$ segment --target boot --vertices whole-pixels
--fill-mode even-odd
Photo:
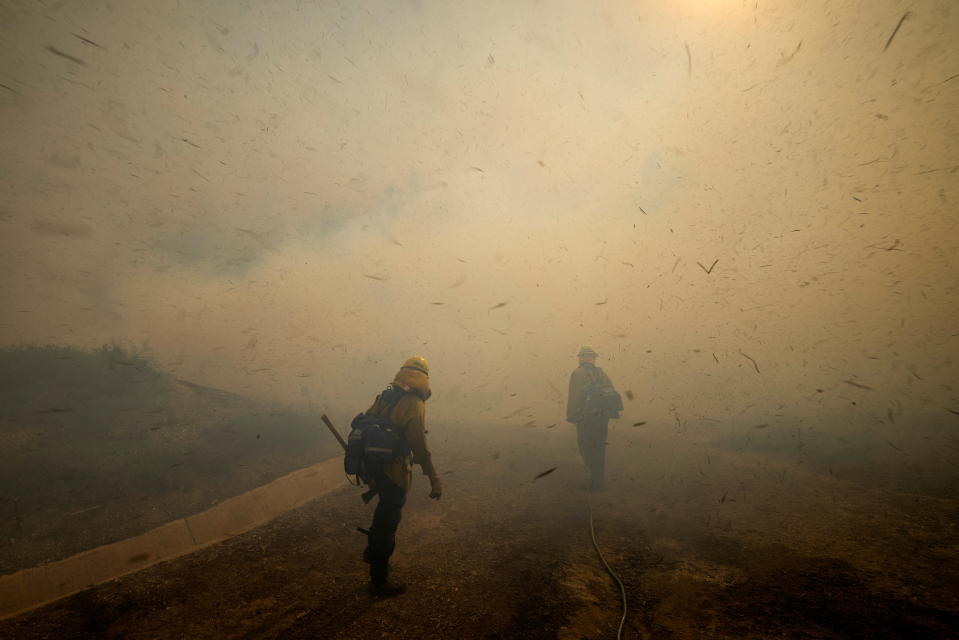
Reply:
[[[388,579],[389,569],[389,565],[382,563],[371,564],[370,571],[370,581],[368,586],[370,595],[374,597],[391,597],[400,595],[405,592],[406,588],[405,584],[397,582],[392,582]]]
[[[381,583],[375,583],[371,581],[368,586],[370,595],[373,597],[393,597],[405,593],[406,589],[406,585],[402,583],[394,582],[388,580]]]

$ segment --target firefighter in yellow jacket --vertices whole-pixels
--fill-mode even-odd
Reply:
[[[407,494],[412,485],[412,465],[418,464],[431,483],[430,498],[438,500],[442,494],[442,485],[432,462],[425,435],[425,401],[431,396],[428,361],[423,357],[415,356],[406,360],[393,380],[392,388],[404,392],[390,402],[385,393],[380,395],[365,414],[385,417],[402,431],[409,452],[384,463],[382,470],[371,478],[371,485],[379,497],[368,536],[368,545],[363,554],[364,560],[370,564],[370,594],[376,596],[388,596],[399,595],[405,591],[405,584],[389,581],[389,559],[395,549],[395,534],[400,521]]]

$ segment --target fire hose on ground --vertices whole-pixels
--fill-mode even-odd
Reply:
[[[622,614],[618,628],[616,638],[620,640],[627,613],[627,601],[625,588],[620,578],[612,569],[607,562],[598,544],[595,533],[591,500],[587,492],[587,502],[589,517],[589,525],[591,540],[594,548],[602,564],[606,571],[613,579],[618,586],[621,595],[622,607]]]

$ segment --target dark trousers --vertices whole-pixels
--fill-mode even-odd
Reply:
[[[382,583],[386,581],[389,571],[389,560],[395,548],[395,535],[402,516],[402,509],[406,500],[406,492],[383,474],[378,474],[373,478],[377,489],[378,500],[368,538],[368,545],[363,557],[370,563],[370,580],[375,583]]]
[[[603,485],[605,473],[605,464],[606,442],[608,430],[608,419],[602,418],[591,418],[576,424],[577,437],[580,453],[590,473],[591,488],[599,488]]]

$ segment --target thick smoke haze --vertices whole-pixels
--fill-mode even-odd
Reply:
[[[959,468],[959,3],[949,0],[570,0],[455,2],[412,0],[0,0],[0,637],[292,638],[438,637],[537,638],[628,638],[953,638],[959,615],[956,522]],[[419,399],[393,411],[416,455],[410,483],[395,449],[384,478],[371,458],[348,479],[339,437],[413,355],[429,360],[428,454],[419,437]],[[623,397],[623,415],[608,420],[585,397],[599,395],[594,372],[576,371],[571,418],[566,422],[571,375],[586,344]],[[350,450],[387,456],[389,444],[355,430]]]
[[[0,125],[4,142],[0,170],[0,340],[4,344],[133,345],[180,378],[267,400],[318,407],[343,420],[362,409],[410,354],[424,354],[433,365],[431,421],[516,415],[546,423],[562,421],[567,380],[580,344],[592,344],[619,388],[634,393],[624,417],[670,427],[700,424],[717,433],[762,422],[838,431],[883,425],[955,423],[959,308],[956,205],[959,162],[959,9],[952,2],[616,2],[463,3],[9,2],[0,3]]]

